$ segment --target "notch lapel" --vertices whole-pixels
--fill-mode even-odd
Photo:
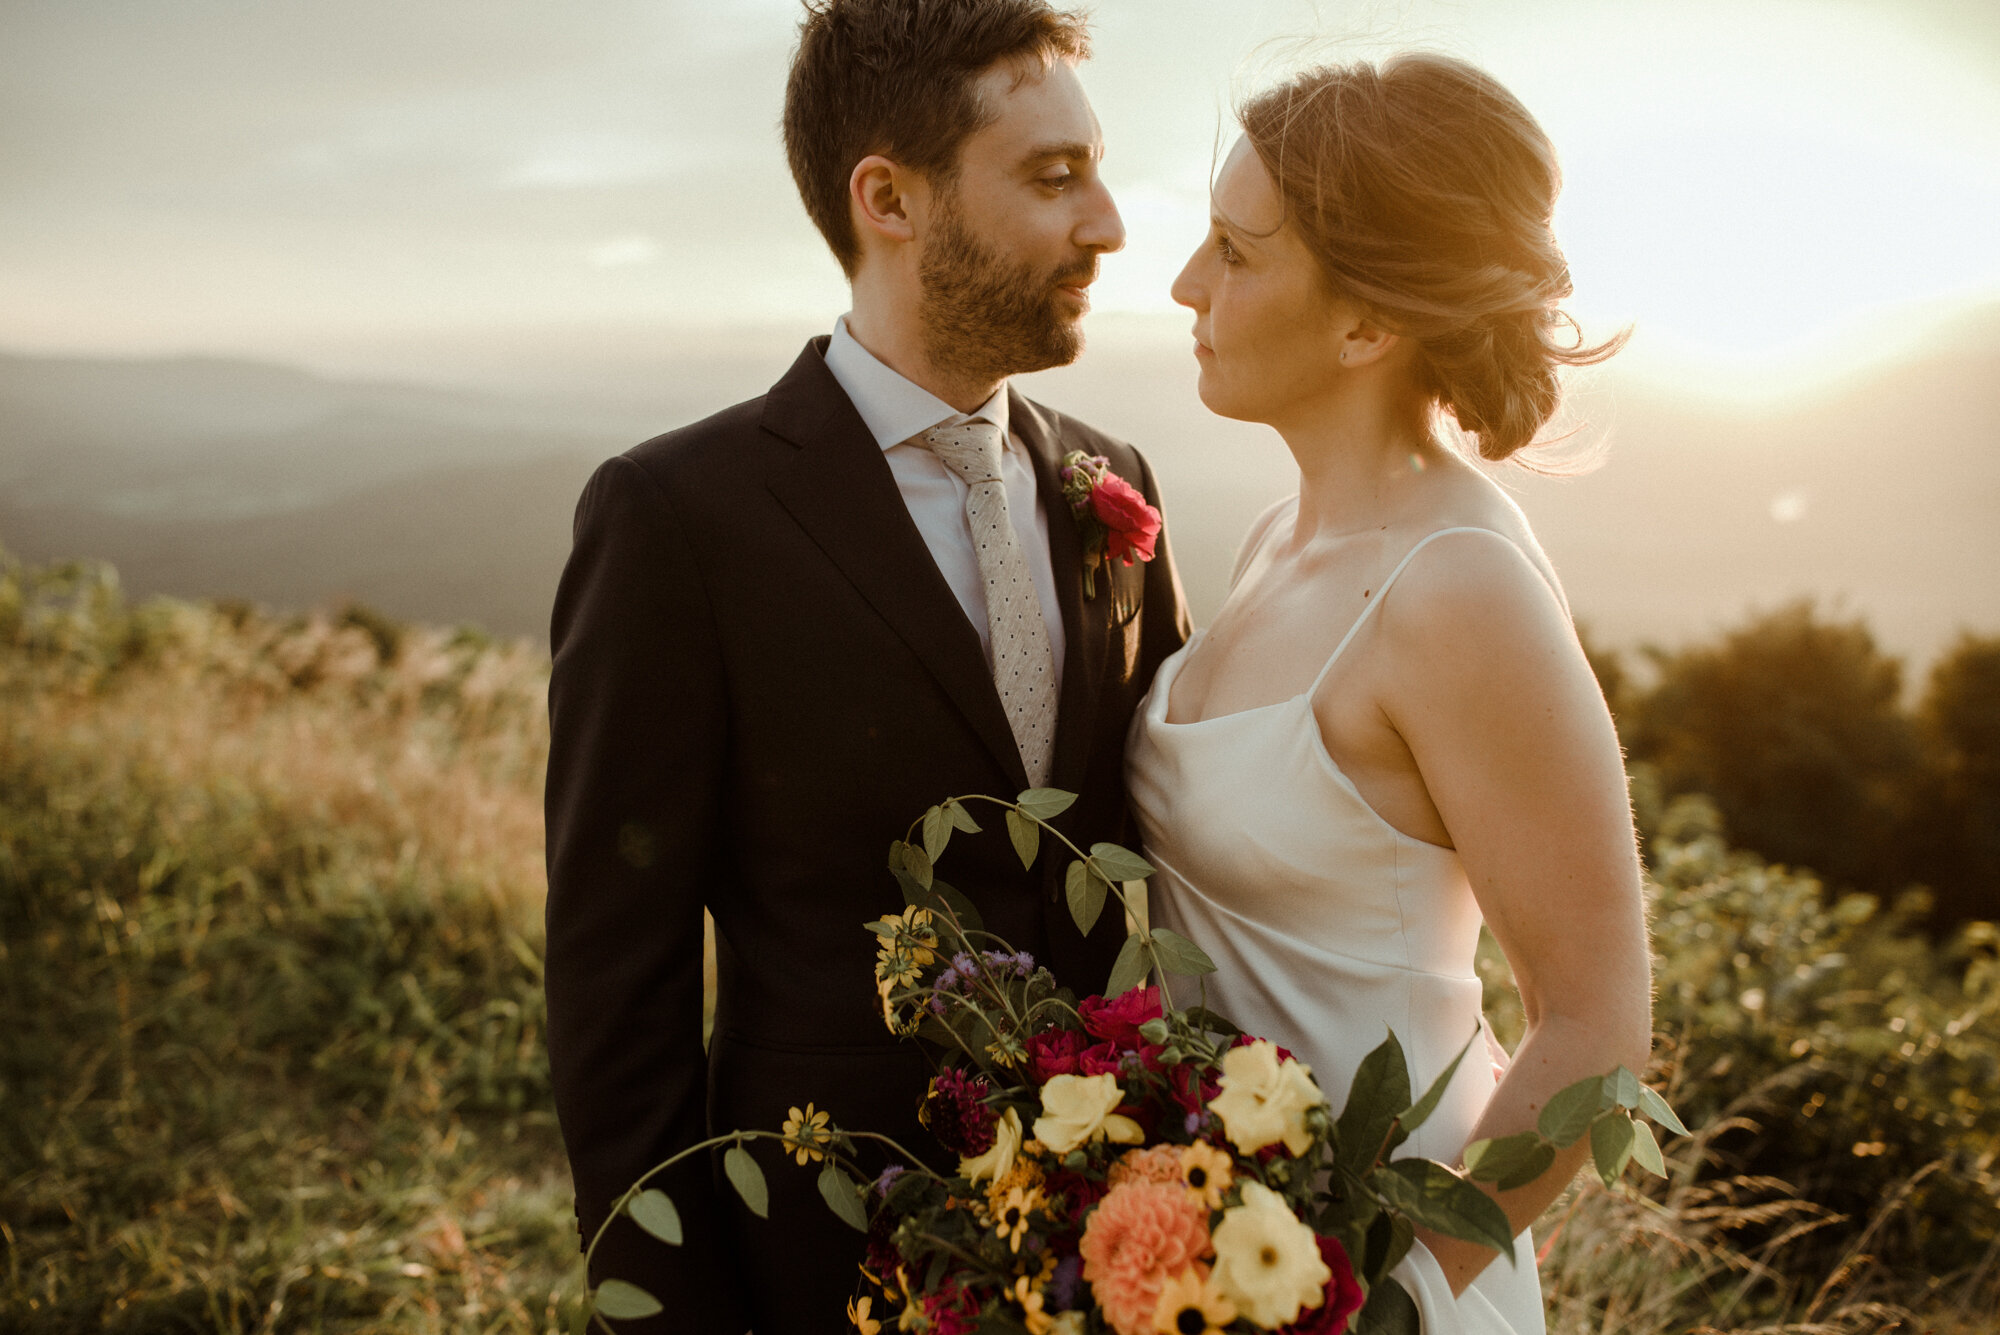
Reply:
[[[1018,789],[1027,787],[1025,770],[978,637],[911,518],[878,443],[824,362],[825,336],[812,341],[765,399],[763,427],[800,448],[790,468],[777,472],[768,484],[772,493],[870,605],[920,659]]]
[[[1012,430],[1028,448],[1034,462],[1039,494],[1048,520],[1050,555],[1065,633],[1066,651],[1050,785],[1076,793],[1081,790],[1106,652],[1108,620],[1098,601],[1083,598],[1083,541],[1067,499],[1063,498],[1059,473],[1064,449],[1060,435],[1047,414],[1010,387],[1009,413]],[[1100,587],[1100,596],[1108,603],[1109,588]]]

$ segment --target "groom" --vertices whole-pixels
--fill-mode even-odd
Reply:
[[[713,1130],[775,1128],[809,1100],[847,1129],[882,1131],[923,1152],[916,1114],[929,1072],[918,1048],[886,1031],[871,975],[876,941],[861,925],[903,904],[884,858],[913,818],[944,797],[1054,786],[1081,794],[1059,824],[1079,843],[1125,835],[1121,768],[1128,722],[1158,663],[1185,639],[1188,619],[1164,538],[1151,562],[1098,568],[1087,593],[1085,544],[1058,477],[1068,451],[1107,456],[1113,471],[1155,502],[1153,476],[1136,451],[1011,390],[1006,377],[1072,361],[1099,256],[1123,245],[1122,223],[1099,175],[1100,131],[1073,69],[1088,51],[1084,21],[1038,0],[821,0],[809,6],[786,92],[784,138],[801,196],[852,284],[852,309],[763,396],[642,444],[601,466],[584,491],[554,612],[547,795],[549,1044],[556,1098],[586,1238],[635,1177]],[[705,1153],[656,1180],[676,1205],[686,1240],[669,1248],[621,1217],[598,1250],[592,1277],[635,1281],[666,1304],[651,1328],[708,1335],[811,1335],[843,1329],[864,1242],[821,1202],[814,1179],[766,1140],[755,1147],[771,1191],[768,1220],[747,1211]],[[1032,953],[1079,992],[1101,989],[1123,930],[1114,912],[1081,937],[1044,866],[1024,874],[1004,836],[957,839],[943,872],[978,904],[988,928]],[[703,907],[716,921],[719,982],[713,1039],[701,1037]]]

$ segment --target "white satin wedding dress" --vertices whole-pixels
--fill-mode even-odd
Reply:
[[[1191,723],[1167,721],[1172,684],[1201,634],[1163,663],[1133,725],[1126,774],[1147,857],[1157,868],[1150,890],[1151,920],[1198,943],[1219,968],[1205,979],[1208,1004],[1252,1034],[1279,1042],[1307,1064],[1337,1110],[1345,1102],[1357,1063],[1393,1029],[1403,1047],[1416,1091],[1421,1093],[1484,1024],[1474,953],[1482,920],[1456,852],[1402,834],[1377,815],[1326,752],[1309,700],[1420,550],[1448,534],[1491,530],[1451,528],[1428,535],[1410,550],[1348,632],[1308,691],[1283,702]],[[1543,1335],[1545,1324],[1531,1237],[1517,1238],[1513,1266],[1499,1258],[1456,1300],[1436,1260],[1420,1242],[1392,1272],[1416,1301],[1426,1335]],[[1399,1153],[1454,1162],[1495,1086],[1494,1070],[1483,1043],[1474,1042],[1436,1110]],[[1195,980],[1177,980],[1175,1003],[1193,1004]]]

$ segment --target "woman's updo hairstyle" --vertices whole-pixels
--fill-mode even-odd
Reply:
[[[1250,99],[1238,113],[1246,133],[1281,194],[1287,214],[1337,294],[1359,302],[1385,327],[1418,343],[1420,386],[1477,441],[1481,457],[1503,461],[1531,443],[1560,402],[1557,366],[1596,363],[1618,350],[1626,335],[1587,347],[1574,321],[1557,307],[1572,291],[1567,266],[1549,227],[1560,178],[1552,144],[1526,108],[1492,77],[1459,59],[1421,53],[1310,70]]]

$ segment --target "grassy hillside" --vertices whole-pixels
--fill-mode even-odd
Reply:
[[[578,1292],[566,1173],[548,1106],[539,969],[545,658],[526,648],[386,621],[361,609],[278,621],[236,607],[170,602],[127,605],[106,567],[36,570],[0,568],[0,1213],[0,1329],[27,1331],[544,1331],[566,1326]],[[2000,1064],[2000,969],[1993,930],[1977,926],[1942,953],[1861,897],[1829,903],[1814,880],[1727,850],[1699,798],[1664,806],[1639,790],[1655,875],[1661,1081],[1697,1132],[1666,1147],[1674,1178],[1645,1198],[1583,1183],[1544,1220],[1545,1281],[1557,1333],[1980,1331],[2000,1296],[2000,1106],[1989,1098]],[[1519,1031],[1503,960],[1488,954],[1489,1004],[1504,1035]]]

